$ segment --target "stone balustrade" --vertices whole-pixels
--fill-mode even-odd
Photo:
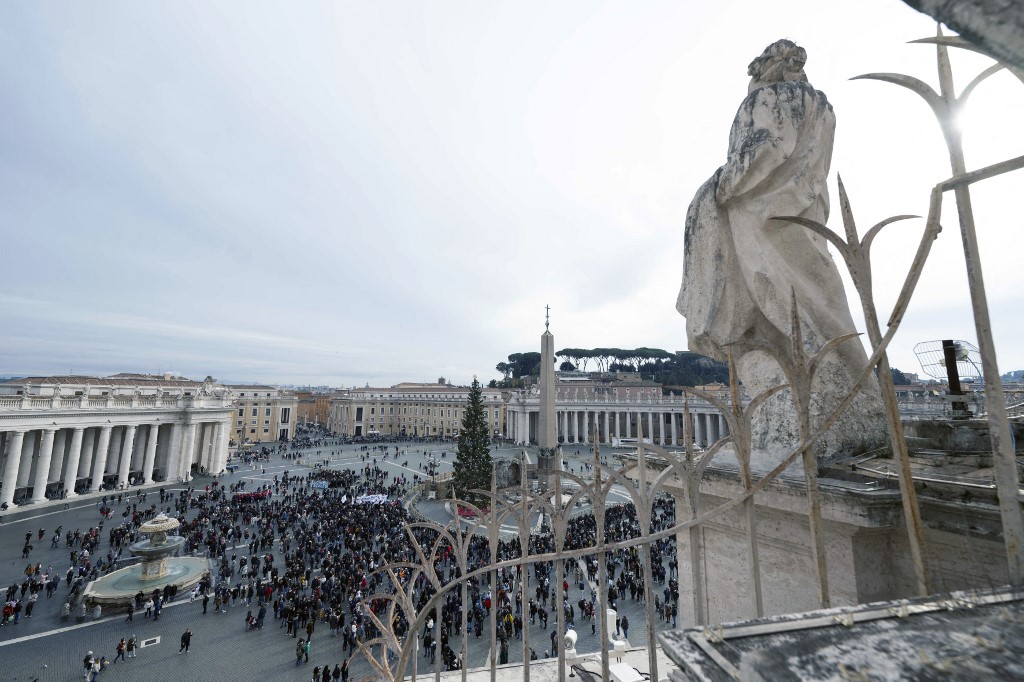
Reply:
[[[117,409],[122,410],[126,408],[175,409],[196,408],[226,408],[232,406],[232,401],[229,397],[206,396],[62,396],[9,395],[2,395],[0,399],[0,412],[52,410],[56,409],[73,411],[78,410]]]

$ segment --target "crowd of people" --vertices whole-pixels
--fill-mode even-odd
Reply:
[[[215,559],[217,573],[200,584],[188,597],[206,613],[224,614],[239,606],[239,627],[247,631],[263,630],[272,616],[280,636],[295,639],[296,666],[315,662],[313,680],[347,680],[350,660],[360,645],[381,635],[381,628],[390,628],[402,642],[409,632],[414,614],[422,611],[437,592],[426,575],[401,568],[382,572],[384,565],[420,562],[406,531],[415,520],[401,502],[414,483],[405,473],[391,474],[375,458],[397,452],[394,445],[369,445],[358,469],[318,469],[297,475],[286,472],[254,487],[243,481],[225,487],[217,482],[173,492],[161,489],[158,503],[146,505],[146,493],[119,493],[99,500],[100,521],[86,530],[55,530],[52,547],[64,541],[71,564],[65,575],[70,603],[88,581],[117,568],[126,547],[137,540],[139,526],[161,510],[178,517],[186,549]],[[473,571],[491,564],[491,551],[486,535],[470,537],[465,570],[453,546],[442,540],[429,558],[445,594],[428,615],[428,621],[420,634],[423,656],[432,664],[439,655],[444,669],[457,670],[464,664],[459,640],[464,632],[477,639],[490,631],[490,617],[496,618],[500,662],[507,662],[512,639],[521,639],[526,620],[546,630],[561,608],[567,626],[595,625],[597,554],[564,563],[564,584],[556,588],[554,561],[536,561],[497,571],[494,593],[487,577],[462,580],[463,570]],[[635,546],[606,554],[609,605],[628,599],[643,603],[646,593],[641,552]],[[59,582],[51,567],[29,563],[23,583],[8,587],[2,625],[30,616],[40,593],[50,597]],[[665,539],[649,545],[649,558],[657,611],[660,617],[675,619],[678,590],[674,543]],[[610,543],[640,536],[640,525],[634,508],[629,504],[606,508],[604,541]],[[591,548],[597,542],[596,518],[588,511],[570,519],[565,549]],[[136,610],[158,620],[163,604],[177,598],[173,587],[147,594],[139,593],[126,619],[130,623]],[[412,600],[413,614],[397,608],[392,620],[386,623],[387,601],[373,596],[403,590]],[[652,532],[675,524],[671,497],[657,500],[651,522]],[[531,534],[527,554],[538,556],[555,550],[555,537],[548,531]],[[498,541],[496,558],[502,562],[522,556],[519,537]],[[115,662],[131,658],[138,644],[133,634],[114,645]],[[433,547],[438,535],[430,528],[414,528],[413,534],[422,547]],[[87,679],[108,663],[89,654]],[[340,640],[340,647],[320,647],[325,635]],[[325,662],[325,654],[342,650],[343,660]],[[558,633],[551,627],[551,646],[544,654],[554,651]],[[120,510],[120,523],[105,528]],[[31,552],[32,533],[25,542]],[[628,618],[621,625],[628,635]]]

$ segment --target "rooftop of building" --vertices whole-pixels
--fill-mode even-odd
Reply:
[[[1007,588],[999,588],[788,614],[708,628],[702,627],[664,632],[658,636],[665,650],[685,671],[679,679],[698,679],[712,682],[738,679],[784,681],[815,680],[898,680],[951,679],[996,680],[1024,679],[1024,593]]]
[[[13,386],[34,385],[59,386],[139,386],[143,385],[178,386],[192,386],[201,385],[205,382],[172,375],[161,375],[126,373],[122,373],[104,377],[77,375],[36,376],[11,379],[0,383],[0,385]]]

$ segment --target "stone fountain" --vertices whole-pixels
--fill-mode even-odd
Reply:
[[[146,538],[131,545],[128,551],[142,559],[141,563],[115,571],[89,583],[84,593],[84,600],[90,604],[113,605],[127,605],[139,591],[147,594],[170,585],[176,585],[179,591],[183,591],[197,584],[209,571],[208,561],[202,558],[173,556],[185,542],[185,538],[171,534],[181,523],[177,520],[161,514],[140,526],[139,531]]]

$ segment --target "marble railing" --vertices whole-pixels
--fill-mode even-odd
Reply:
[[[169,409],[230,407],[234,403],[230,397],[207,396],[194,397],[173,396],[41,396],[4,395],[0,397],[0,412],[58,410],[67,411],[107,409]]]

